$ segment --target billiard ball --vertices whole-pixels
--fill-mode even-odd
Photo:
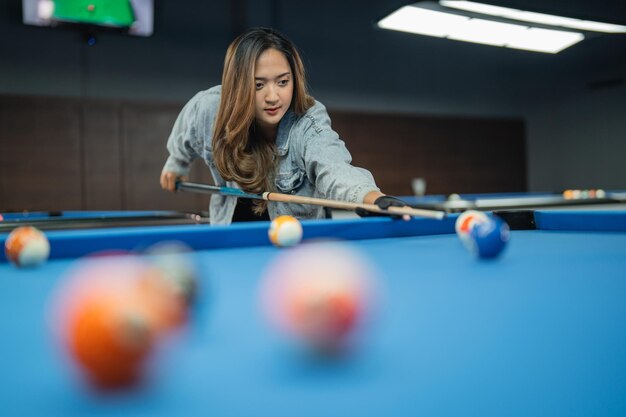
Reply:
[[[102,292],[92,294],[79,302],[68,330],[70,337],[68,341],[71,351],[91,382],[102,388],[118,388],[137,383],[141,376],[143,360],[152,349],[155,340],[144,302],[136,296],[131,296],[132,292],[127,294]]]
[[[183,242],[173,241],[167,241],[158,243],[149,247],[144,253],[151,264],[160,271],[165,279],[172,285],[172,289],[178,297],[182,297],[187,306],[191,306],[197,297],[199,276],[198,268],[192,258],[192,249]]]
[[[340,351],[354,340],[357,328],[361,327],[371,310],[372,300],[372,285],[374,281],[375,269],[359,254],[345,244],[323,242],[303,244],[280,254],[270,262],[261,281],[261,302],[265,315],[273,326],[316,353],[334,353]]]
[[[29,226],[20,226],[13,230],[9,235],[5,243],[5,251],[7,259],[19,267],[35,267],[47,261],[50,253],[50,244],[48,239],[44,233],[35,227]]]
[[[147,264],[138,274],[136,280],[135,285],[132,289],[140,294],[147,305],[151,307],[152,317],[152,324],[155,330],[159,335],[166,336],[179,329],[186,323],[188,310],[186,300],[175,282],[171,280],[166,276],[164,271]]]
[[[489,220],[489,218],[487,214],[483,212],[475,210],[468,210],[460,214],[455,223],[455,230],[459,238],[465,247],[471,249],[473,246],[469,235],[470,231],[474,224],[485,222]]]
[[[302,240],[303,230],[301,223],[294,217],[287,215],[281,215],[272,221],[268,230],[268,235],[271,242],[274,246],[281,247],[289,247],[297,245]]]
[[[71,359],[92,386],[99,389],[117,389],[140,383],[143,377],[146,361],[160,336],[161,316],[162,310],[155,308],[155,298],[146,295],[145,284],[140,282],[147,268],[131,256],[117,257],[108,257],[79,260],[62,280],[53,300],[53,323],[60,343]]]
[[[455,230],[458,235],[466,235],[470,233],[471,228],[475,223],[479,222],[483,222],[488,220],[488,215],[483,212],[475,210],[467,210],[461,213],[455,222]]]
[[[506,246],[510,238],[510,229],[506,222],[496,216],[492,216],[488,221],[475,223],[472,227],[469,235],[473,251],[481,258],[493,258],[498,256]]]
[[[160,270],[140,256],[129,254],[115,255],[109,254],[105,256],[88,256],[76,262],[61,282],[53,300],[52,322],[59,341],[73,363],[95,388],[108,390],[123,388],[142,382],[149,357],[157,342],[172,334],[173,330],[178,329],[185,316],[186,307],[182,297],[173,290],[173,286]]]

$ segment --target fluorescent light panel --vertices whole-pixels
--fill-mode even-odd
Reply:
[[[611,33],[626,33],[626,26],[564,17],[525,11],[516,9],[502,7],[462,0],[440,0],[439,4],[443,6],[492,16],[521,21],[587,31]]]
[[[417,34],[504,47],[548,53],[556,53],[584,39],[582,33],[533,28],[527,26],[466,17],[413,6],[404,6],[378,22],[378,26],[385,29],[395,30]]]

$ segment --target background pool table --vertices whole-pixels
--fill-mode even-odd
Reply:
[[[241,415],[304,416],[611,416],[626,415],[626,211],[538,212],[534,214],[536,230],[515,230],[503,256],[491,261],[475,259],[461,244],[453,232],[455,215],[443,221],[419,219],[405,222],[381,218],[334,220],[304,222],[305,240],[326,237],[342,239],[368,257],[379,272],[380,298],[373,321],[363,330],[359,344],[347,355],[333,359],[314,358],[272,330],[258,312],[258,291],[261,272],[281,250],[268,245],[265,222],[219,227],[196,224],[46,232],[52,244],[52,259],[38,269],[18,269],[0,258],[0,370],[0,415],[90,416],[107,415],[134,416],[237,416]],[[184,333],[155,356],[150,378],[138,389],[102,396],[90,391],[55,343],[49,327],[50,299],[69,268],[85,253],[108,249],[139,249],[161,240],[183,240],[195,249],[193,258],[201,267],[201,293],[193,321]]]

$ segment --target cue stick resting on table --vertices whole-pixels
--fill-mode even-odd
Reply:
[[[375,204],[357,203],[302,196],[291,195],[273,192],[265,192],[261,194],[257,194],[247,193],[236,188],[228,187],[222,187],[205,184],[186,182],[176,182],[176,190],[204,193],[217,194],[228,196],[233,196],[243,198],[264,200],[278,202],[315,205],[336,209],[351,210],[362,209],[371,212],[390,215],[408,215],[414,217],[421,217],[441,220],[446,217],[446,213],[443,211],[411,208],[407,206],[403,207],[397,207],[391,206],[386,209],[382,209]]]

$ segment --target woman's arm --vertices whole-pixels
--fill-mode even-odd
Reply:
[[[188,175],[192,161],[199,155],[211,127],[212,115],[217,107],[221,91],[217,86],[210,89],[199,92],[184,106],[177,118],[167,142],[169,156],[162,170],[160,181],[162,189],[174,192],[176,180],[185,180]]]

